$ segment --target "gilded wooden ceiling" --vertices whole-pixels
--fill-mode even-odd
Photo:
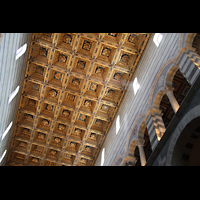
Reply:
[[[7,165],[24,165],[47,166],[61,165],[70,166],[93,166],[125,93],[130,80],[133,75],[147,43],[151,34],[141,33],[33,33],[31,37],[23,84],[11,142],[7,161]]]

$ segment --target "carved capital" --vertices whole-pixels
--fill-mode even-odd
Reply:
[[[154,107],[155,108],[152,108],[151,112],[152,114],[156,113],[157,114],[161,114],[162,112],[163,111],[159,109]]]
[[[136,164],[137,160],[136,158],[131,156],[127,156],[126,158],[125,156],[120,165],[121,166],[123,166],[125,162],[127,163],[131,163],[132,165],[131,166]]]
[[[137,160],[136,158],[131,156],[127,156],[126,159],[127,162],[132,161],[130,162],[135,162],[136,164]]]
[[[137,139],[136,144],[136,146],[138,146],[142,145],[143,146],[145,142],[145,140],[143,139]]]
[[[174,91],[174,88],[169,86],[166,86],[163,92],[165,94],[167,94]]]

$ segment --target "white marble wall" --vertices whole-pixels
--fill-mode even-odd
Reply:
[[[161,42],[158,47],[154,44],[153,40],[154,34],[152,35],[137,69],[130,83],[126,93],[108,134],[102,147],[102,149],[105,148],[104,163],[103,165],[106,166],[112,165],[114,161],[120,154],[123,159],[127,155],[128,151],[125,151],[127,139],[130,129],[132,125],[138,116],[142,113],[146,114],[149,109],[148,104],[149,97],[152,85],[158,72],[165,62],[170,59],[175,59],[180,49],[180,33],[163,33],[163,37]],[[140,86],[135,96],[133,89],[133,82],[136,77]],[[116,135],[116,120],[118,115],[120,115],[120,129]],[[101,158],[102,150],[101,150],[96,161],[95,166],[101,166]],[[137,140],[137,134],[134,139]]]
[[[0,158],[5,150],[9,148],[10,141],[13,128],[13,125],[8,134],[2,139],[2,135],[5,130],[12,120],[14,122],[18,104],[20,94],[20,90],[12,101],[8,105],[8,99],[10,94],[18,85],[21,86],[23,79],[25,66],[27,57],[28,47],[25,53],[17,60],[15,60],[16,52],[17,49],[26,43],[29,44],[30,33],[4,33],[0,43]],[[5,165],[7,154],[4,158],[0,163],[0,165]]]

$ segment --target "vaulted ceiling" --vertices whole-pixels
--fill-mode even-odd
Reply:
[[[20,99],[7,161],[7,165],[26,165],[51,166],[55,165],[76,166],[93,166],[125,93],[128,85],[136,69],[151,34],[145,33],[32,33],[31,38]]]

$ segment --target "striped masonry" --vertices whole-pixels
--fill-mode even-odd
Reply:
[[[155,117],[150,113],[148,117],[147,118],[146,123],[149,135],[149,139],[151,144],[152,150],[153,152],[156,147],[159,141],[158,140],[156,130],[158,131],[158,129],[156,123],[153,121],[155,121]]]
[[[185,53],[184,50],[179,57],[179,59],[177,61],[177,65],[178,65],[180,70],[184,76],[192,86],[198,76],[200,72],[200,71],[196,64],[200,63],[200,60],[198,55],[194,55],[196,54],[188,49]]]
[[[162,115],[161,117],[161,113],[154,112],[154,116],[156,121],[156,123],[158,126],[159,131],[160,131],[159,136],[161,139],[163,135],[166,130],[163,120]]]

